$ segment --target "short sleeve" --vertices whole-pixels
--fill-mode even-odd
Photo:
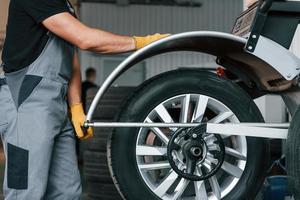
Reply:
[[[62,13],[65,12],[69,12],[69,8],[67,2],[67,0],[22,0],[23,7],[27,14],[31,16],[37,23],[41,23],[42,22],[46,19],[56,14]]]

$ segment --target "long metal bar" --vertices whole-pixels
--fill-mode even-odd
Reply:
[[[223,135],[235,135],[253,137],[269,138],[276,139],[287,139],[288,134],[288,130],[287,128],[283,128],[263,127],[249,126],[234,124],[207,124],[207,128],[206,132],[209,133],[215,133]]]
[[[91,122],[86,124],[86,126],[91,127],[105,127],[110,128],[108,127],[117,128],[136,127],[147,128],[151,128],[155,127],[160,128],[169,128],[167,127],[174,128],[188,128],[195,127],[201,125],[201,123],[152,123],[132,122]],[[230,123],[230,125],[236,125],[251,126],[260,127],[279,128],[289,128],[289,123],[240,123],[234,124]]]
[[[224,135],[236,135],[252,137],[257,137],[277,139],[287,139],[289,124],[287,123],[278,123],[274,124],[260,123],[239,123],[235,124],[229,123],[221,124],[207,123],[207,128],[206,133],[212,133]],[[202,124],[196,123],[146,123],[130,122],[132,123],[126,122],[93,122],[85,124],[90,127],[108,127],[119,128],[123,127],[124,128],[128,127],[143,128],[154,128],[152,127],[161,128],[187,128],[196,127]]]
[[[195,123],[139,123],[135,122],[131,123],[125,122],[91,122],[93,123],[88,123],[86,124],[90,127],[103,127],[122,128],[126,128],[130,127],[135,128],[155,128],[153,127],[160,128],[189,128],[198,126],[201,124]]]

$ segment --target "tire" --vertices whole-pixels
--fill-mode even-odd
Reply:
[[[121,198],[114,184],[110,175],[109,168],[107,162],[107,151],[106,147],[108,137],[111,133],[112,129],[110,128],[94,128],[94,136],[92,140],[87,141],[84,150],[84,177],[87,182],[87,192],[89,200],[117,200],[121,199]],[[93,118],[94,120],[105,121],[112,121],[116,116],[117,111],[124,100],[130,93],[134,89],[131,87],[111,87],[107,92],[96,109]],[[93,100],[98,89],[91,89],[87,95],[87,108]]]
[[[110,195],[97,195],[91,194],[90,196],[89,194],[87,200],[121,200],[121,197],[114,197]]]
[[[287,141],[286,149],[287,169],[289,183],[289,186],[295,198],[295,200],[299,200],[300,198],[300,109],[298,109],[293,117],[293,119],[290,125]]]
[[[84,161],[84,178],[87,183],[87,189],[88,199],[91,200],[117,200],[121,199],[121,198],[114,184],[110,175],[109,168],[107,162],[107,156],[105,152],[100,152],[86,151],[84,155],[85,160]]]
[[[95,151],[105,152],[106,150],[107,138],[93,138],[93,140],[89,141],[88,146],[89,144],[88,149],[88,150]]]
[[[116,190],[114,185],[112,184],[106,184],[94,182],[90,182],[88,186],[87,192],[96,196],[116,196],[114,197],[119,196],[118,192]],[[120,197],[119,199],[121,199]]]
[[[85,142],[84,155],[84,165],[83,169],[84,173],[84,178],[87,183],[87,194],[89,200],[117,200],[121,199],[121,198],[114,184],[110,175],[109,168],[107,162],[107,141],[108,137],[111,133],[112,129],[110,128],[94,128],[94,135],[93,139]],[[121,104],[133,89],[133,87],[111,87],[106,93],[103,98],[100,102],[96,109],[94,114],[93,119],[105,122],[106,121],[112,121],[116,116],[117,111],[120,107]],[[93,100],[98,89],[90,89],[87,94],[87,106],[88,108],[92,101]]]
[[[107,163],[107,158],[106,153],[98,152],[86,151],[84,155],[85,160],[84,161],[84,176],[86,181],[89,182],[95,182],[108,183],[106,182],[112,183],[112,179],[110,175],[109,170]]]
[[[89,162],[101,164],[105,164],[107,163],[106,154],[106,153],[99,152],[85,151],[84,154],[85,162]]]
[[[99,103],[96,108],[93,117],[93,119],[102,120],[108,120],[110,121],[115,118],[119,108],[122,103],[133,90],[135,88],[131,87],[112,87],[106,92],[104,96]],[[88,110],[89,106],[92,102],[96,94],[98,89],[90,89],[87,93],[87,97],[86,102],[87,108]]]
[[[106,154],[107,146],[107,142],[108,138],[111,133],[112,129],[108,128],[95,128],[94,131],[94,136],[92,140],[87,141],[87,150],[91,151],[100,152],[105,152]]]
[[[219,77],[212,73],[200,70],[178,70],[165,73],[151,79],[138,88],[124,106],[118,118],[120,122],[128,121],[129,122],[144,121],[150,112],[152,112],[156,106],[167,100],[182,94],[201,94],[220,102],[230,109],[241,122],[263,122],[263,119],[257,107],[250,97],[239,87],[230,81]],[[114,130],[112,135],[108,144],[109,154],[109,162],[115,183],[123,195],[125,199],[132,200],[149,199],[172,199],[165,197],[158,197],[154,191],[150,189],[144,179],[137,163],[136,152],[136,145],[140,128],[120,128]],[[243,173],[235,187],[222,199],[229,200],[250,199],[254,199],[263,182],[269,162],[269,147],[267,141],[263,139],[244,137],[247,150],[247,161]]]
[[[87,198],[83,198],[86,200],[120,200],[122,199],[118,193],[116,192],[115,193],[111,191],[116,191],[116,190],[115,186],[112,184],[106,184],[100,183],[102,184],[90,182],[89,181],[87,192],[88,193]],[[89,185],[89,184],[93,184],[91,185]],[[105,187],[102,186],[104,185]]]

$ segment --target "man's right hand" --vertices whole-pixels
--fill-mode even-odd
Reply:
[[[135,44],[137,50],[142,48],[156,41],[166,37],[170,36],[170,34],[161,34],[157,33],[153,35],[150,35],[143,37],[134,36]]]

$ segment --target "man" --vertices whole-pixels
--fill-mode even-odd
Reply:
[[[81,98],[84,109],[85,111],[86,107],[86,103],[87,91],[92,88],[96,88],[99,87],[95,84],[96,78],[96,70],[93,68],[91,67],[87,69],[85,73],[86,79],[82,84],[81,88],[82,88],[81,92],[82,98]]]
[[[80,177],[77,166],[75,148],[74,128],[78,138],[85,139],[92,137],[93,133],[92,128],[85,131],[82,128],[85,118],[81,101],[81,74],[76,51],[73,46],[98,53],[120,53],[133,51],[165,36],[158,34],[145,37],[133,37],[117,35],[101,30],[87,27],[75,18],[73,9],[68,1],[64,0],[11,0],[10,3],[6,37],[2,59],[4,63],[3,67],[5,74],[0,76],[0,131],[7,159],[4,184],[4,195],[6,200],[38,200],[43,199],[56,200],[73,200],[80,199],[81,189]],[[69,101],[72,126],[68,117],[66,96]]]

